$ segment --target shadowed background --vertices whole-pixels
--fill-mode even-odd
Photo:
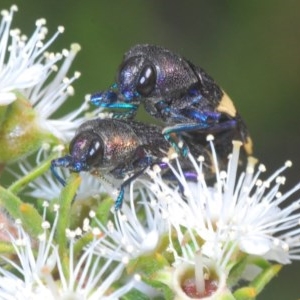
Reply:
[[[144,1],[139,0],[127,1],[92,1],[56,0],[46,1],[34,0],[13,1],[1,0],[1,8],[8,8],[14,3],[18,5],[19,11],[15,16],[13,27],[18,27],[29,36],[34,30],[34,23],[37,18],[46,17],[50,37],[58,25],[64,25],[66,30],[50,49],[57,52],[64,48],[68,48],[71,43],[77,42],[83,47],[76,59],[73,70],[81,71],[82,76],[74,85],[76,93],[64,108],[65,112],[78,107],[85,94],[105,89],[112,83],[118,66],[121,61],[123,53],[136,43],[150,43],[162,45],[190,59],[194,64],[202,66],[230,95],[247,124],[254,142],[255,156],[266,165],[269,172],[274,171],[288,159],[294,162],[293,168],[286,172],[287,182],[284,191],[300,180],[300,127],[299,113],[300,109],[299,79],[300,75],[300,1],[240,1],[234,0],[214,1],[164,1],[160,0]],[[278,278],[273,281],[258,299],[295,299],[300,297],[300,262],[284,267]]]

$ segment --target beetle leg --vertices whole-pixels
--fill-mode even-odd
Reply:
[[[94,105],[98,107],[100,107],[112,109],[119,109],[124,111],[122,112],[114,112],[113,114],[113,118],[120,119],[131,119],[135,116],[138,106],[133,100],[129,103],[124,101],[123,102],[122,96],[120,96],[119,92],[115,91],[114,90],[118,87],[114,84],[111,88],[106,91],[94,93],[90,98],[90,102]]]
[[[180,139],[181,143],[178,143],[172,134],[177,134],[178,139],[178,134],[188,132],[211,133],[211,134],[216,133],[234,128],[237,124],[236,120],[231,120],[226,121],[219,123],[206,123],[202,122],[198,123],[185,123],[177,124],[172,126],[166,127],[163,129],[162,133],[167,141],[171,144],[173,148],[185,158],[189,152],[188,147],[184,141]]]
[[[140,146],[136,149],[134,153],[130,164],[123,164],[121,167],[119,166],[110,172],[115,178],[123,178],[127,174],[134,171],[136,172],[133,174],[121,184],[119,194],[115,202],[115,209],[116,211],[120,209],[122,205],[124,196],[125,188],[133,182],[137,178],[143,174],[147,168],[153,164],[153,156],[149,155],[145,147]]]
[[[115,211],[118,211],[122,206],[124,198],[125,188],[133,182],[133,181],[144,173],[148,166],[147,166],[135,173],[130,177],[123,182],[120,187],[120,191],[118,196],[115,202]]]
[[[237,124],[236,120],[232,119],[221,123],[212,124],[198,123],[184,123],[166,127],[165,127],[162,132],[164,136],[169,135],[172,133],[177,133],[193,131],[197,131],[201,133],[216,133],[234,128]]]

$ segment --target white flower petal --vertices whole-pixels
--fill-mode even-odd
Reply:
[[[16,96],[13,92],[0,92],[0,106],[3,106],[11,104],[12,102],[16,100],[17,97]]]
[[[272,246],[272,242],[268,239],[257,236],[250,236],[248,234],[246,238],[241,238],[239,242],[240,249],[245,252],[249,254],[261,256],[263,256],[270,250]]]

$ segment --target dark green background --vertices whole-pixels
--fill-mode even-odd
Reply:
[[[293,168],[286,173],[287,179],[286,189],[300,180],[300,159],[299,155],[300,145],[300,121],[299,117],[300,103],[299,85],[300,65],[300,1],[294,1],[168,1],[157,0],[153,1],[99,1],[53,0],[49,1],[33,0],[14,1],[20,7],[14,21],[14,26],[21,28],[24,33],[29,34],[34,30],[34,20],[44,16],[47,20],[50,33],[54,32],[57,25],[65,25],[66,31],[51,49],[58,50],[74,42],[81,43],[82,49],[75,62],[74,69],[81,71],[82,77],[75,83],[76,94],[69,102],[69,109],[77,107],[84,98],[85,94],[104,89],[112,83],[123,53],[136,43],[153,43],[165,46],[187,57],[193,62],[205,68],[234,100],[238,109],[247,123],[255,144],[255,154],[267,167],[270,172],[283,164],[285,160],[290,159],[294,162]],[[264,292],[259,299],[296,299],[300,297],[300,263],[295,263],[284,268],[280,275]],[[1,0],[1,8],[10,8],[11,1]]]

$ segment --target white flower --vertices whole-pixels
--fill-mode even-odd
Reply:
[[[202,173],[202,160],[198,164],[190,154],[190,159],[195,167],[194,171],[198,178],[198,183],[191,183],[187,181],[180,167],[180,160],[177,164],[177,170],[170,164],[171,169],[184,190],[184,196],[176,186],[166,184],[158,175],[154,180],[157,187],[150,192],[155,197],[158,204],[168,217],[169,222],[176,231],[179,240],[183,242],[185,231],[194,232],[202,240],[201,251],[206,257],[218,257],[218,252],[230,241],[245,253],[256,255],[283,263],[289,263],[291,259],[299,259],[299,240],[297,236],[299,232],[300,199],[290,204],[286,204],[286,200],[300,188],[300,184],[282,195],[278,190],[285,180],[280,174],[292,164],[288,161],[284,166],[264,181],[259,178],[265,168],[262,164],[255,173],[255,159],[250,156],[246,170],[236,181],[239,156],[240,142],[234,142],[233,151],[228,166],[227,172],[218,170],[217,161],[212,139],[210,138],[211,147],[216,167],[216,182],[214,187],[209,187],[206,182]]]
[[[70,51],[65,49],[60,53],[52,53],[46,51],[55,40],[64,30],[63,26],[58,27],[57,31],[49,40],[45,41],[48,30],[45,26],[46,21],[42,19],[36,21],[36,29],[29,39],[18,29],[11,29],[11,25],[14,12],[17,11],[17,6],[13,5],[9,11],[5,10],[1,11],[2,19],[0,25],[0,106],[8,105],[17,99],[19,95],[26,98],[36,111],[38,116],[38,125],[43,129],[51,133],[64,142],[68,141],[73,135],[75,130],[84,119],[77,116],[88,107],[85,103],[77,110],[57,120],[49,120],[50,116],[59,109],[69,96],[73,94],[72,82],[81,75],[77,71],[71,78],[67,78],[66,75],[70,67],[73,60],[80,48],[78,44],[71,45]],[[60,68],[56,65],[60,60],[62,62]]]
[[[107,238],[96,251],[99,255],[110,257],[112,252],[118,249],[117,256],[119,261],[126,261],[155,251],[161,241],[162,237],[168,235],[168,222],[161,213],[158,208],[158,206],[152,206],[147,203],[148,199],[148,196],[143,189],[139,189],[134,192],[138,192],[141,198],[138,203],[131,203],[129,207],[128,203],[123,203],[122,210],[115,212],[115,218],[114,222],[109,222],[106,227],[96,218],[94,219],[99,228],[107,237]],[[132,188],[130,192],[131,193],[130,200],[134,199]]]
[[[50,270],[52,271],[56,263],[56,258],[53,251],[53,239],[58,219],[58,206],[56,209],[56,215],[52,226],[49,233],[50,223],[45,220],[42,225],[43,233],[39,236],[36,247],[32,245],[36,242],[32,242],[31,238],[24,230],[20,221],[16,220],[16,227],[18,231],[17,237],[8,231],[6,233],[10,238],[11,243],[14,248],[19,260],[19,264],[3,256],[1,258],[9,265],[10,265],[21,274],[22,278],[19,278],[8,271],[4,268],[0,268],[0,273],[2,277],[0,280],[1,283],[11,280],[16,282],[17,286],[27,291],[25,295],[37,287],[43,286],[42,279],[44,270]],[[14,292],[13,286],[4,284],[0,285],[0,294],[15,295]],[[46,213],[47,207],[47,203],[44,203],[44,216]],[[20,292],[20,300],[23,293]]]
[[[44,299],[86,299],[90,300],[103,299],[118,299],[133,288],[140,279],[138,275],[128,277],[126,282],[119,288],[114,288],[113,285],[121,276],[124,270],[124,263],[115,262],[113,254],[109,259],[105,259],[99,256],[94,256],[94,250],[102,242],[103,238],[95,238],[78,258],[74,252],[74,248],[77,238],[81,236],[82,231],[79,227],[76,231],[67,230],[66,234],[69,240],[68,247],[68,257],[62,257],[54,240],[54,234],[57,229],[57,224],[59,216],[58,211],[58,206],[56,206],[56,216],[51,228],[50,222],[44,221],[42,225],[44,232],[35,243],[34,243],[18,221],[17,227],[20,235],[17,238],[10,234],[11,242],[15,250],[19,263],[4,256],[0,257],[15,271],[9,271],[4,267],[0,266],[0,298],[6,300],[15,299],[19,300]],[[44,219],[46,214],[47,202],[45,206]],[[21,276],[15,275],[16,270]],[[67,270],[65,260],[68,260]]]

